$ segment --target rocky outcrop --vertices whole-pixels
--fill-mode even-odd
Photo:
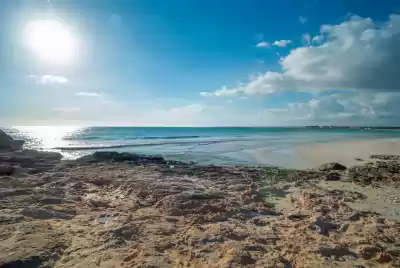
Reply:
[[[391,160],[389,161],[378,161],[371,163],[367,163],[363,165],[358,166],[354,166],[346,170],[344,175],[352,181],[355,182],[366,185],[377,185],[383,183],[389,183],[395,186],[400,186],[400,161]],[[387,158],[393,159],[391,156]]]
[[[24,141],[22,140],[15,140],[10,136],[0,129],[0,152],[4,152],[21,150],[24,143]]]
[[[0,258],[0,267],[176,267],[370,267],[400,267],[400,225],[397,221],[383,217],[372,211],[354,210],[348,203],[360,203],[368,201],[367,193],[350,191],[341,176],[352,176],[353,182],[371,173],[371,182],[385,184],[400,176],[400,164],[396,161],[380,161],[355,168],[346,169],[338,164],[327,164],[322,170],[294,171],[272,168],[200,166],[165,160],[161,157],[112,152],[100,152],[72,161],[60,161],[61,155],[57,153],[23,150],[0,153]],[[285,197],[285,206],[272,206],[278,196]],[[344,184],[341,189],[323,188],[322,184]]]
[[[396,155],[371,155],[370,158],[373,159],[385,160],[394,161],[400,161],[400,156]]]
[[[110,162],[128,162],[132,164],[181,164],[180,162],[174,161],[166,161],[163,157],[159,156],[151,156],[128,153],[124,152],[120,153],[112,151],[106,151],[104,152],[96,152],[90,155],[82,157],[77,160],[78,163],[87,163]]]
[[[320,171],[343,171],[347,169],[344,165],[337,163],[326,163],[328,164],[324,164],[321,166],[319,168]]]
[[[324,178],[325,180],[330,181],[336,181],[341,179],[341,175],[339,173],[335,172],[331,172],[327,174],[326,174]]]
[[[0,176],[5,175],[5,176],[9,176],[13,174],[15,171],[15,167],[10,165],[0,165]]]

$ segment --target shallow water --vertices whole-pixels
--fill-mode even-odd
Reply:
[[[289,166],[298,160],[294,152],[294,148],[306,144],[321,143],[353,139],[367,139],[396,138],[400,137],[400,131],[395,130],[361,129],[272,128],[226,127],[193,128],[187,127],[72,127],[40,126],[34,127],[15,127],[5,130],[12,136],[26,140],[26,148],[40,149],[61,152],[66,159],[72,159],[98,151],[108,150],[147,154],[161,155],[167,159],[185,161],[191,161],[201,164],[232,165],[239,165],[243,164]]]

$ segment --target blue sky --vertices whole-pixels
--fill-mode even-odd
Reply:
[[[399,68],[400,27],[400,4],[389,0],[374,1],[370,0],[337,1],[307,0],[231,1],[191,0],[114,0],[53,0],[49,1],[3,0],[0,4],[0,125],[46,125],[50,124],[97,125],[254,125],[361,124],[396,124],[400,111],[395,104],[399,97],[400,82],[395,70]]]

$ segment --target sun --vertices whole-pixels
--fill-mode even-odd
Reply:
[[[60,22],[53,20],[36,20],[38,21],[33,21],[27,24],[24,31],[24,41],[26,46],[41,60],[50,64],[71,64],[76,59],[77,49],[77,41],[71,32],[68,26]]]

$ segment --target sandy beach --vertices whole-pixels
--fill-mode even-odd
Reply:
[[[336,141],[324,143],[319,143],[305,144],[292,147],[282,151],[277,151],[273,148],[269,147],[243,151],[248,155],[254,159],[256,163],[261,165],[278,166],[285,168],[305,169],[316,168],[326,163],[335,162],[342,164],[348,167],[374,161],[370,156],[375,155],[400,155],[400,139],[369,139],[359,140],[351,139],[353,140]]]
[[[337,163],[324,164],[316,169],[298,170],[267,167],[205,166],[166,160],[162,157],[113,152],[99,152],[74,160],[63,160],[59,153],[22,149],[23,141],[16,141],[0,131],[0,245],[0,268],[33,267],[37,268],[106,267],[292,267],[400,267],[400,156],[377,155],[374,162],[347,167]]]
[[[301,146],[296,149],[296,157],[303,163],[305,167],[314,168],[326,163],[333,162],[337,162],[347,166],[351,166],[358,165],[363,162],[370,162],[375,160],[370,158],[371,155],[400,155],[400,139],[377,139],[375,140],[353,140],[338,142],[323,143]]]

